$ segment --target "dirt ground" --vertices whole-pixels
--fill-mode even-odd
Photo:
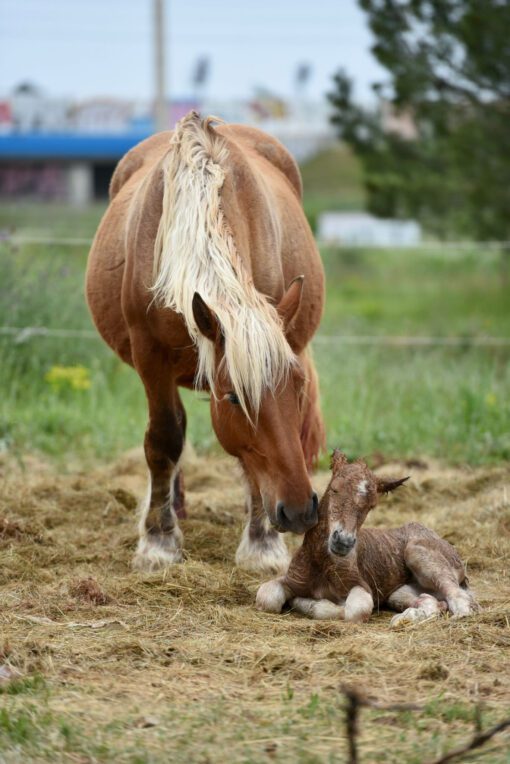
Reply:
[[[253,607],[258,578],[235,569],[233,562],[243,523],[243,495],[236,464],[226,458],[198,458],[190,454],[185,465],[188,519],[182,522],[187,560],[164,574],[141,575],[129,569],[136,539],[136,505],[145,488],[145,467],[141,452],[132,452],[109,466],[64,475],[34,457],[0,462],[0,662],[20,675],[0,688],[0,762],[36,761],[195,762],[337,762],[346,761],[342,683],[352,685],[383,702],[413,701],[424,707],[416,712],[362,711],[359,741],[362,762],[425,762],[470,737],[480,708],[484,727],[510,714],[510,466],[480,469],[455,469],[429,463],[384,465],[381,473],[413,476],[407,487],[382,500],[370,519],[372,525],[394,525],[414,519],[429,525],[459,548],[484,611],[461,621],[447,618],[390,631],[390,612],[380,612],[364,625],[311,621],[290,613],[274,616],[257,612]],[[478,753],[482,761],[509,762],[508,735],[500,735]],[[321,472],[313,483],[322,491],[329,475]]]

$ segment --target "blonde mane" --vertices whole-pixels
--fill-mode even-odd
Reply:
[[[224,182],[228,151],[225,141],[214,130],[211,123],[218,120],[211,117],[201,121],[198,114],[191,112],[177,124],[164,165],[164,188],[162,213],[155,244],[153,292],[158,303],[183,315],[188,331],[198,349],[197,385],[205,382],[215,395],[215,363],[213,343],[201,334],[194,319],[192,308],[193,295],[197,291],[218,318],[225,340],[224,361],[228,375],[245,413],[250,409],[257,415],[264,390],[274,390],[288,371],[295,358],[286,340],[277,311],[256,289],[251,276],[238,254],[233,236],[225,218],[221,202],[221,190]]]

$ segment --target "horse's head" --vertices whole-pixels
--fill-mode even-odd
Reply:
[[[225,344],[230,340],[224,336],[217,316],[196,293],[193,300],[193,313],[199,331],[213,343],[215,358],[214,392],[211,396],[211,412],[213,427],[222,446],[230,454],[240,459],[251,487],[260,491],[265,511],[270,521],[278,530],[302,533],[317,523],[318,498],[311,486],[301,443],[302,408],[305,384],[305,374],[297,359],[292,363],[273,389],[266,387],[261,393],[257,410],[246,400],[241,400],[235,389],[225,361]],[[291,284],[276,307],[284,330],[287,330],[298,309],[301,298],[303,279],[299,278]]]
[[[389,480],[376,476],[361,459],[350,464],[345,455],[336,448],[331,459],[332,477],[321,502],[321,514],[324,510],[327,515],[328,550],[333,556],[346,557],[355,547],[358,532],[365,520],[369,511],[376,506],[379,494],[391,491],[403,484],[408,478]]]

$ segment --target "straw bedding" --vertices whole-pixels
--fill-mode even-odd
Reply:
[[[440,703],[416,722],[381,713],[368,716],[360,737],[368,762],[382,749],[401,746],[400,761],[413,761],[413,751],[440,749],[444,736],[467,735],[471,724],[468,711],[448,716],[448,708],[483,702],[489,716],[499,718],[510,705],[509,651],[510,643],[510,468],[454,469],[437,464],[383,465],[381,473],[413,476],[406,488],[381,501],[367,523],[390,526],[414,519],[427,524],[457,546],[468,565],[469,578],[483,608],[483,613],[458,621],[444,617],[420,626],[389,630],[390,612],[378,613],[365,625],[310,621],[292,614],[274,616],[257,612],[253,606],[258,578],[235,569],[233,562],[243,523],[243,496],[236,465],[227,458],[199,458],[189,453],[185,466],[188,519],[182,522],[187,560],[164,574],[141,575],[129,569],[136,538],[135,507],[145,488],[145,467],[141,452],[130,453],[109,466],[59,475],[53,467],[28,456],[21,464],[5,459],[0,465],[0,554],[1,640],[2,659],[26,676],[41,675],[52,690],[46,701],[52,711],[94,730],[113,748],[116,761],[135,761],[125,753],[141,745],[150,760],[224,761],[225,745],[231,746],[230,761],[340,761],[345,751],[340,684],[352,683],[380,700]],[[321,472],[313,483],[323,491],[329,475]],[[122,732],[105,733],[105,725],[116,722]],[[139,742],[140,730],[153,727],[156,731]]]

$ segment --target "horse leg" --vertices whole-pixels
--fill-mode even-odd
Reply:
[[[149,487],[147,497],[141,508],[138,546],[133,562],[134,567],[142,570],[153,571],[182,560],[182,538],[173,504],[175,490],[181,491],[178,464],[183,448],[186,423],[185,413],[176,387],[172,382],[170,366],[163,353],[156,350],[147,353],[147,343],[143,346],[143,353],[136,353],[137,344],[133,343],[135,366],[144,384],[148,400],[149,420],[144,442],[145,455],[149,470]],[[180,492],[175,497],[183,507]]]
[[[284,576],[265,582],[258,589],[256,597],[256,605],[257,609],[265,612],[276,613],[280,613],[288,599],[292,596],[290,590],[286,584]]]
[[[236,565],[245,570],[256,573],[271,574],[285,573],[291,560],[281,533],[271,527],[263,506],[260,493],[247,485],[246,511],[248,516],[248,521],[243,531],[240,543],[235,556]]]
[[[329,600],[325,599],[316,599],[296,597],[290,600],[290,605],[293,610],[312,619],[323,620],[343,620],[345,617],[345,606],[336,604]]]
[[[393,609],[399,611],[397,615],[393,616],[390,622],[390,627],[395,627],[409,623],[414,623],[438,616],[441,612],[445,610],[445,602],[439,602],[434,596],[423,592],[418,586],[411,584],[407,584],[400,587],[391,594],[387,600],[387,604]]]
[[[187,515],[185,504],[184,479],[182,469],[178,469],[173,479],[172,498],[173,508],[178,519],[185,519]]]
[[[449,611],[454,615],[460,617],[469,615],[475,612],[478,608],[477,604],[471,591],[459,585],[465,580],[464,570],[455,568],[446,558],[441,550],[428,543],[422,543],[417,539],[409,541],[404,551],[405,562],[419,584],[425,590],[435,592],[441,600],[446,600]]]
[[[345,620],[349,622],[358,623],[367,621],[372,613],[374,605],[373,597],[367,590],[357,584],[351,588],[346,599],[345,604],[344,616]]]

